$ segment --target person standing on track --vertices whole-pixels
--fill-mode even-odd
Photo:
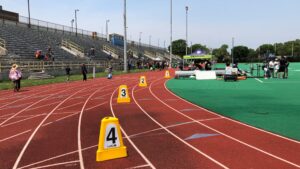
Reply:
[[[87,81],[87,69],[84,63],[83,65],[82,63],[81,70],[83,77],[83,81]]]
[[[9,77],[12,81],[14,85],[14,92],[18,92],[20,90],[21,86],[22,73],[20,69],[18,69],[18,65],[17,64],[13,64],[11,70],[10,68]]]
[[[67,81],[71,80],[70,79],[70,73],[71,69],[70,69],[69,65],[68,65],[65,70],[66,72],[67,77]]]

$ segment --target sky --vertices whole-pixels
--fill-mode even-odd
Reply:
[[[204,44],[210,48],[217,48],[224,44],[231,46],[232,37],[234,37],[234,45],[244,45],[256,49],[260,44],[269,43],[283,42],[300,38],[300,27],[299,14],[300,0],[194,0],[173,0],[173,40],[186,38],[186,14],[185,7],[189,5],[188,18],[188,42]],[[78,16],[78,28],[91,31],[95,31],[102,33],[106,33],[106,20],[109,19],[108,28],[109,33],[114,33],[123,34],[123,10],[124,0],[30,0],[31,18],[33,18],[54,23],[71,26],[71,20],[74,19],[74,10],[79,9]],[[138,41],[140,32],[142,43],[149,44],[151,35],[151,45],[158,45],[163,48],[165,40],[168,47],[170,41],[170,0],[127,0],[127,16],[128,38],[130,40]],[[27,0],[0,0],[0,4],[4,10],[16,12],[23,16],[28,16],[27,4]]]

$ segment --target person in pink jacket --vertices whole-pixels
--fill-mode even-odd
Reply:
[[[18,65],[17,64],[13,64],[11,69],[10,70],[9,75],[9,79],[12,80],[12,81],[14,85],[14,92],[18,92],[19,91],[21,87],[21,83],[22,73],[20,69],[18,69]]]

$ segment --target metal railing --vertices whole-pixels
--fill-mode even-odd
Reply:
[[[108,45],[103,45],[103,50],[116,55],[119,55],[119,53],[115,48],[111,47]]]
[[[30,18],[30,23],[32,27],[31,28],[33,29],[38,28],[36,29],[43,28],[44,28],[48,30],[60,31],[72,34],[74,34],[75,36],[76,28],[64,25],[54,23],[40,20],[38,19]],[[137,47],[150,48],[154,49],[159,50],[167,51],[166,48],[156,46],[147,44],[141,43],[135,41],[127,40],[127,42],[129,46],[133,44]],[[19,16],[19,22],[9,21],[7,22],[14,22],[16,25],[21,24],[29,25],[29,18],[24,16]],[[88,36],[93,37],[93,31],[90,31],[77,28],[77,34],[83,36]],[[95,36],[101,39],[106,41],[106,35],[95,31],[97,35]],[[5,18],[0,18],[1,19],[2,19],[2,22],[5,22]]]
[[[0,38],[0,47],[1,47],[5,49],[6,49],[6,41],[4,39]]]
[[[77,44],[69,40],[62,40],[62,46],[63,46],[71,50],[72,49],[74,49],[84,54],[84,48]]]

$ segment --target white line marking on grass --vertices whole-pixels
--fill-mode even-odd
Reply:
[[[36,169],[47,168],[57,166],[69,164],[77,163],[80,161],[76,160],[75,161],[71,161],[67,162],[58,163],[47,165],[36,167],[30,168],[32,169]]]
[[[124,129],[121,127],[120,127],[122,131],[127,139],[135,149],[147,163],[152,169],[155,169],[156,168],[150,161],[139,149],[134,143],[128,136]],[[119,89],[117,88],[111,95],[110,102],[110,106],[111,112],[114,117],[116,117],[112,106],[112,102],[114,93]],[[132,91],[133,93],[133,90]]]
[[[172,132],[160,123],[157,121],[144,110],[139,104],[136,100],[134,96],[134,93],[132,92],[132,97],[137,106],[143,111],[145,115],[146,115],[154,122],[169,133],[170,134],[180,141],[181,142],[187,146],[194,150],[198,153],[202,155],[216,164],[223,168],[228,169],[229,169],[228,167],[214,159],[208,155],[198,149],[184,140],[182,139],[174,133]],[[135,89],[131,90],[133,91]],[[151,87],[152,83],[150,86]],[[149,89],[150,91],[150,88]]]
[[[263,81],[257,78],[254,79],[261,83],[265,83]]]
[[[69,99],[75,95],[85,89],[82,89],[74,93],[65,99],[52,110],[41,122],[36,128],[29,138],[19,154],[17,159],[14,164],[13,169],[17,169],[18,165],[19,165],[20,161],[24,154],[27,148],[35,135],[39,129],[43,124],[50,116],[56,109]]]
[[[293,140],[289,138],[284,137],[277,134],[272,133],[255,127],[253,126],[247,125],[249,124],[242,123],[233,119],[227,118],[229,117],[222,116],[216,113],[199,106],[184,99],[176,95],[172,92],[166,87],[166,83],[165,82],[164,86],[167,91],[174,96],[187,103],[189,103],[189,104],[199,108],[200,109],[212,114],[222,117],[223,117],[223,118],[228,120],[239,124],[253,129],[258,130],[265,133],[278,137],[282,139],[290,141],[295,143],[300,144],[300,142],[295,140]]]
[[[166,106],[185,117],[196,122],[197,123],[205,127],[222,135],[228,138],[246,146],[258,151],[262,153],[286,163],[294,166],[300,168],[300,165],[298,165],[294,163],[277,156],[263,150],[251,145],[244,142],[226,134],[205,124],[197,121],[191,117],[188,116],[182,113],[178,110],[167,104],[160,99],[152,92],[151,87],[152,84],[151,84],[149,89],[151,94],[158,100]]]
[[[18,136],[25,134],[31,131],[32,130],[27,130],[25,131],[12,136],[5,138],[1,140],[0,141],[1,142],[5,141]]]
[[[81,128],[83,112],[89,100],[98,92],[100,92],[98,91],[102,89],[105,87],[103,87],[98,89],[90,95],[86,100],[83,106],[82,107],[79,117],[78,128],[77,138],[78,140],[78,150],[81,150],[82,149],[81,142]],[[79,156],[80,166],[81,169],[84,169],[84,163],[83,158],[82,151],[78,151],[79,155],[78,153]]]

